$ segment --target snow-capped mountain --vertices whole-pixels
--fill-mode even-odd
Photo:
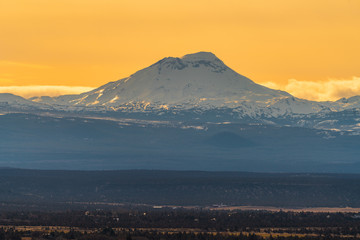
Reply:
[[[255,83],[251,80],[237,73],[224,64],[220,59],[210,52],[200,52],[186,55],[181,58],[168,57],[126,78],[106,84],[92,91],[76,95],[66,95],[54,98],[44,97],[31,99],[37,102],[61,106],[73,106],[90,108],[95,107],[114,111],[121,110],[142,111],[148,109],[192,109],[235,108],[240,109],[243,114],[250,116],[266,115],[275,116],[294,113],[299,114],[307,114],[329,109],[327,105],[315,102],[298,99],[283,91],[274,90]]]
[[[90,92],[82,94],[71,101],[73,104],[90,106],[91,105],[97,105],[115,107],[124,104],[131,103],[143,103],[146,105],[161,105],[172,106],[188,104],[193,105],[211,105],[215,106],[236,105],[240,101],[266,101],[270,99],[290,96],[287,93],[266,88],[235,72],[228,67],[212,53],[201,52],[194,54],[190,54],[180,58],[165,58],[149,67],[139,71],[129,77],[105,85]]]

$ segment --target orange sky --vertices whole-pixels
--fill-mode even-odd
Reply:
[[[0,91],[11,91],[12,86],[29,86],[13,93],[30,97],[32,89],[39,85],[54,85],[64,90],[70,86],[79,86],[74,92],[89,89],[84,87],[95,87],[127,76],[142,68],[146,67],[164,57],[171,56],[180,57],[186,54],[201,51],[212,51],[230,67],[258,83],[288,91],[296,96],[318,100],[335,99],[339,97],[360,94],[360,0],[216,0],[184,0],[180,1],[162,0],[0,0]],[[49,88],[47,94],[58,95]]]

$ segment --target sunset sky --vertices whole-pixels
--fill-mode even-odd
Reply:
[[[27,97],[35,95],[55,95],[81,92],[127,76],[167,56],[181,57],[186,54],[201,51],[209,51],[215,54],[234,70],[258,83],[271,87],[285,90],[298,97],[316,100],[335,100],[339,98],[360,94],[360,0],[215,0],[184,0],[180,1],[162,0],[0,0],[0,92],[10,92]]]

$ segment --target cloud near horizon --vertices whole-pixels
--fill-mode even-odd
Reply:
[[[90,87],[78,86],[63,86],[43,85],[33,85],[29,86],[4,86],[0,87],[0,93],[12,93],[12,94],[21,96],[25,98],[28,98],[38,96],[51,96],[51,97],[68,94],[77,94],[93,90],[94,88]]]
[[[309,100],[320,101],[334,101],[344,97],[348,98],[356,95],[360,95],[360,77],[354,77],[351,79],[330,79],[327,81],[322,82],[308,81],[301,81],[294,79],[289,79],[287,84],[282,85],[272,82],[260,83],[265,86],[273,89],[277,89],[285,91],[291,94],[296,97],[305,99]]]
[[[344,97],[351,97],[356,95],[360,95],[360,77],[354,77],[351,79],[330,79],[324,82],[306,81],[301,81],[294,79],[289,79],[287,84],[280,84],[272,82],[260,83],[269,88],[282,90],[287,92],[298,98],[317,101],[334,101]],[[45,85],[31,85],[29,86],[0,86],[0,93],[10,93],[27,98],[38,96],[51,96],[51,97],[68,94],[78,94],[92,90],[95,88],[82,86],[67,86]]]

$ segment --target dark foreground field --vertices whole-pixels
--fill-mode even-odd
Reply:
[[[172,171],[144,171],[140,170],[114,171],[58,171],[36,170],[0,169],[0,209],[7,210],[15,210],[30,209],[34,210],[79,209],[110,209],[117,206],[128,205],[138,206],[143,204],[147,206],[193,206],[201,208],[214,206],[218,207],[247,206],[258,206],[284,208],[327,207],[341,208],[350,207],[356,208],[360,206],[360,175],[322,174],[286,174],[222,172]]]
[[[284,239],[311,240],[360,239],[360,214],[355,211],[360,210],[360,175],[322,174],[282,174],[231,172],[161,171],[130,170],[126,171],[65,171],[0,169],[0,240],[75,239],[113,240],[117,239],[130,240],[165,240],[169,239],[180,240],[217,240]],[[275,211],[256,210],[257,206]],[[350,212],[333,212],[339,210]]]
[[[168,208],[160,209],[153,209],[143,207],[131,210],[125,208],[108,211],[101,210],[91,211],[36,211],[0,212],[0,239],[21,239],[25,240],[36,239],[96,239],[109,240],[116,239],[131,240],[165,240],[169,239],[180,240],[194,239],[205,240],[233,240],[238,239],[242,240],[267,239],[311,239],[315,240],[326,239],[330,240],[341,239],[360,239],[360,220],[358,215],[353,213],[308,213],[253,211],[222,211],[175,209]]]

